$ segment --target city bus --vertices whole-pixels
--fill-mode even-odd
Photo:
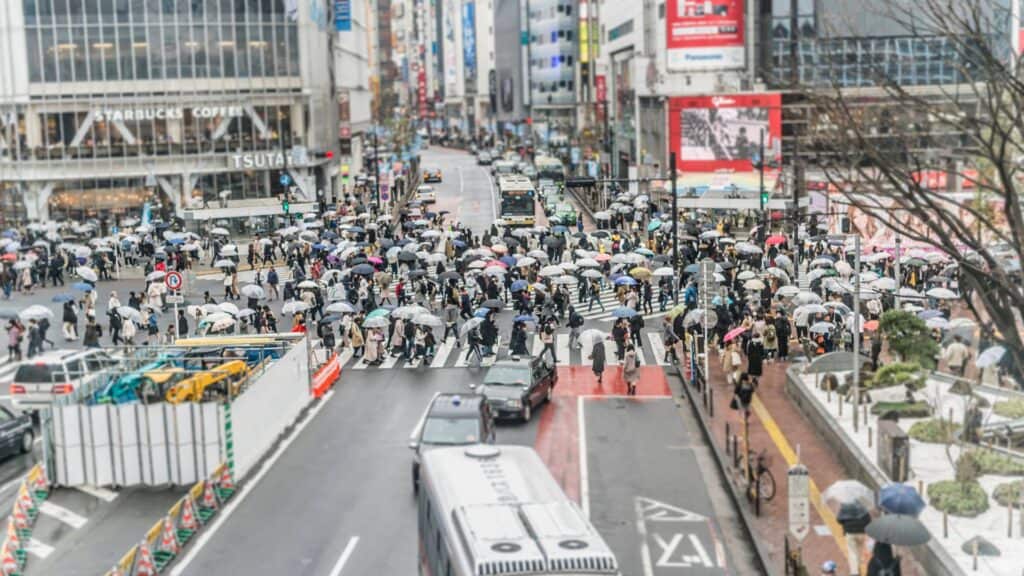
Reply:
[[[564,166],[561,161],[556,158],[545,156],[538,156],[534,162],[537,173],[537,177],[538,187],[542,187],[546,184],[554,184],[560,191],[564,186],[566,177]]]
[[[419,544],[418,563],[420,576],[501,576],[507,574],[521,576],[621,576],[615,556],[575,503],[566,496],[536,452],[531,447],[476,444],[468,446],[440,448],[424,453],[420,471],[420,489],[417,495]]]
[[[535,222],[535,208],[536,194],[532,183],[529,178],[519,175],[507,175],[499,178],[498,185],[498,190],[500,201],[500,217],[506,226],[533,226]]]

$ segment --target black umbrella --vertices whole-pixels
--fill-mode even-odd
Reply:
[[[416,262],[417,258],[415,253],[406,251],[403,251],[399,253],[397,257],[400,262]]]
[[[932,537],[925,526],[917,519],[910,516],[889,514],[877,518],[867,526],[866,533],[877,541],[899,546],[917,546],[927,543]]]
[[[573,237],[579,239],[585,238],[587,236],[585,233],[581,232],[577,232],[572,234]]]
[[[441,273],[438,277],[439,280],[444,281],[457,280],[461,278],[461,275],[454,271],[448,271]]]
[[[358,256],[350,259],[349,264],[353,266],[356,266],[361,264],[365,264],[367,261],[366,257],[362,256]]]
[[[379,241],[381,248],[385,250],[395,245],[394,241],[388,238],[384,238]]]
[[[498,310],[502,309],[504,306],[503,302],[497,299],[490,299],[483,302],[482,307]]]
[[[652,260],[659,263],[665,263],[670,262],[672,258],[668,255],[661,254],[654,256]]]
[[[374,267],[366,263],[362,263],[352,268],[351,271],[353,274],[362,275],[372,275],[375,271]]]
[[[409,279],[415,279],[420,278],[426,275],[428,273],[424,270],[419,269],[410,271],[407,275]]]
[[[560,237],[554,236],[548,236],[544,241],[544,245],[550,247],[556,247],[561,245],[563,241]]]

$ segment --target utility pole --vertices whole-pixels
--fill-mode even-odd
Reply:
[[[861,259],[861,239],[858,232],[854,238],[855,261],[853,273],[855,278],[853,300],[854,307],[853,312],[853,354],[854,358],[853,375],[853,389],[854,401],[853,420],[854,432],[858,432],[859,426],[860,402],[860,342],[862,325],[860,321]]]
[[[672,195],[672,268],[677,275],[679,274],[678,229],[679,216],[678,213],[678,197],[676,189],[676,165],[677,161],[676,154],[674,151],[670,153],[670,192]],[[672,280],[672,282],[675,306],[679,304],[679,288],[675,275]]]
[[[760,215],[761,227],[758,235],[759,239],[759,244],[763,245],[766,240],[767,232],[767,220],[766,213],[767,203],[764,179],[765,161],[766,163],[765,152],[765,133],[763,127],[760,131],[759,158],[759,185]]]
[[[288,166],[288,159],[289,155],[285,147],[284,135],[284,131],[282,128],[279,132],[279,144],[283,162],[282,175],[281,182],[284,188],[284,203],[288,208],[286,215],[287,217],[289,226],[294,223],[294,219],[291,213],[290,208],[292,201],[291,192],[292,182]]]
[[[902,256],[901,251],[902,243],[901,236],[897,234],[895,240],[895,252],[894,275],[895,284],[894,299],[894,308],[898,310],[901,303],[900,290],[902,282],[901,260]]]
[[[795,128],[792,132],[793,200],[793,208],[794,212],[793,227],[794,266],[798,280],[800,275],[800,266],[799,257],[802,247],[799,232],[801,220],[800,215],[801,211],[799,203],[804,182],[804,169],[800,155],[799,132]],[[790,0],[790,70],[791,94],[797,94],[800,85],[799,46],[800,38],[799,5],[798,0]]]

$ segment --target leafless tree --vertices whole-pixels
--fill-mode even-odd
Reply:
[[[1019,383],[1024,381],[1024,348],[1022,344],[1024,305],[1020,265],[1024,250],[1024,220],[1020,192],[1024,184],[1024,82],[1020,59],[1011,53],[1009,36],[1017,33],[1017,25],[1011,22],[1009,7],[992,0],[905,0],[873,6],[901,24],[911,36],[930,38],[950,52],[941,65],[955,66],[960,82],[940,86],[918,87],[900,85],[887,76],[885,62],[874,68],[875,87],[862,89],[841,88],[837,85],[801,88],[808,120],[800,136],[801,150],[810,151],[810,163],[824,174],[850,206],[903,237],[939,248],[958,266],[959,282],[971,311],[999,332],[994,338],[1006,347]]]

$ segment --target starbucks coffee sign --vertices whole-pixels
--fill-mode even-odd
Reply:
[[[94,111],[94,117],[96,121],[134,121],[162,119],[167,120],[184,119],[186,110],[190,110],[193,118],[208,119],[220,117],[241,117],[244,113],[243,106],[217,106],[197,106],[189,108],[179,107],[144,107],[122,108],[102,108]]]

